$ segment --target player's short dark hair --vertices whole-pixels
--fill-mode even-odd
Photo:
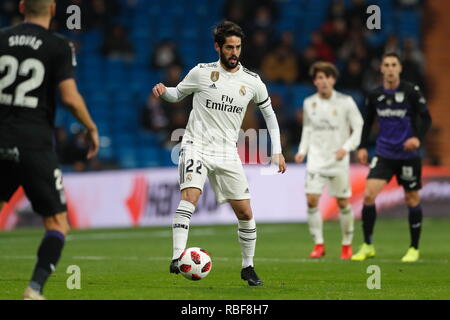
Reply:
[[[241,40],[245,40],[245,35],[241,27],[235,23],[234,22],[225,20],[225,21],[220,22],[214,29],[213,34],[214,38],[214,42],[219,43],[217,44],[221,47],[225,44],[226,40],[227,37],[234,36],[241,38]]]
[[[339,72],[334,64],[328,62],[321,61],[317,62],[316,62],[310,67],[309,74],[312,79],[315,79],[317,73],[322,72],[328,77],[332,77],[336,80],[339,76]]]
[[[383,60],[388,57],[392,57],[397,58],[397,59],[401,66],[402,65],[402,61],[400,55],[398,53],[394,52],[387,52],[383,54],[381,61],[385,61]]]
[[[21,0],[24,2],[25,8],[25,14],[32,16],[38,16],[46,14],[49,6],[50,4],[55,3],[55,0]]]

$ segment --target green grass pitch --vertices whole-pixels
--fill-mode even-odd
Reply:
[[[72,231],[67,241],[63,255],[57,269],[48,282],[44,292],[47,299],[135,299],[170,300],[174,299],[203,300],[237,300],[254,299],[273,300],[322,299],[450,299],[450,276],[448,259],[450,239],[450,219],[425,219],[422,236],[420,262],[410,264],[399,262],[409,244],[408,224],[406,219],[378,219],[375,231],[376,258],[363,262],[340,261],[340,229],[338,221],[325,222],[326,257],[318,261],[307,258],[312,246],[306,224],[259,224],[255,262],[256,270],[265,283],[264,287],[249,287],[240,278],[241,261],[236,226],[192,226],[188,246],[201,246],[210,252],[213,262],[212,271],[206,279],[194,282],[168,272],[171,253],[171,227]],[[0,233],[0,299],[20,299],[31,273],[35,260],[35,255],[43,230],[21,230]],[[81,271],[81,290],[69,290],[66,285],[69,275],[66,271],[70,265],[78,265]],[[366,283],[370,275],[366,269],[371,265],[378,265],[381,271],[381,289],[368,290]],[[354,252],[362,242],[361,224],[358,220],[355,224]]]

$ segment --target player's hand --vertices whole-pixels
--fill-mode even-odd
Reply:
[[[152,91],[155,97],[158,98],[165,94],[167,90],[164,84],[160,83],[158,83],[153,87]]]
[[[420,140],[416,137],[412,137],[408,139],[407,139],[403,145],[404,149],[404,150],[409,151],[413,151],[419,148],[420,146]]]
[[[359,149],[357,152],[357,158],[358,162],[364,165],[367,165],[368,163],[368,153],[367,149],[362,148],[364,149]]]
[[[286,164],[284,156],[281,154],[274,154],[272,157],[272,161],[279,166],[279,170],[278,173],[285,173],[286,169]]]
[[[336,159],[337,161],[341,161],[347,154],[348,152],[344,149],[342,148],[336,151]]]
[[[87,139],[90,146],[88,151],[87,158],[89,160],[96,156],[99,150],[100,141],[98,132],[97,128],[90,128],[92,129],[88,129],[86,139]]]
[[[296,154],[294,159],[296,163],[302,163],[304,161],[305,157],[305,155],[300,153],[298,153]]]

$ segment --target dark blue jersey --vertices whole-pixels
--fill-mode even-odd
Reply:
[[[47,148],[52,148],[53,140],[53,125],[55,113],[55,102],[58,85],[63,80],[74,78],[75,59],[73,46],[67,39],[52,32],[38,25],[30,23],[23,23],[16,26],[0,30],[0,146],[9,147],[22,147],[38,149]]]
[[[403,145],[406,140],[412,137],[416,137],[422,141],[431,124],[431,118],[427,106],[426,100],[419,87],[408,82],[401,81],[399,87],[393,90],[387,90],[381,86],[369,93],[366,100],[366,107],[364,119],[364,126],[362,135],[360,148],[367,148],[368,140],[375,119],[378,118],[379,130],[376,142],[376,154],[382,157],[392,159],[408,159],[420,157],[420,150],[405,151]]]

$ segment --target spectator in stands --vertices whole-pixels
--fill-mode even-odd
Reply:
[[[164,69],[170,66],[175,64],[181,66],[183,65],[177,46],[175,42],[170,40],[163,40],[155,46],[154,50],[151,56],[151,62],[150,64],[152,69],[160,69],[158,70]]]
[[[289,84],[294,83],[298,78],[298,62],[297,55],[293,47],[293,35],[289,32],[283,33],[281,42],[273,51],[268,53],[263,59],[261,69],[264,78],[270,81],[279,82]]]
[[[343,89],[360,90],[363,79],[363,70],[361,64],[359,60],[352,58],[347,64],[345,68],[341,78],[339,80],[338,88]]]
[[[341,0],[333,0],[328,8],[327,21],[344,20],[346,19],[346,10],[345,3]]]
[[[306,82],[310,83],[310,77],[309,72],[310,68],[315,62],[319,61],[319,58],[317,52],[315,48],[311,46],[308,46],[303,52],[300,56],[299,61],[299,78],[300,82]]]
[[[124,27],[120,25],[116,25],[106,36],[104,41],[101,47],[101,53],[111,59],[119,59],[127,61],[131,61],[134,56],[134,50],[133,46],[128,38]]]
[[[2,0],[0,4],[0,16],[4,16],[9,21],[15,17],[20,16],[20,14],[18,10],[17,0]]]
[[[253,34],[251,39],[249,39],[247,43],[243,46],[244,53],[242,54],[243,58],[243,63],[248,69],[258,73],[260,70],[264,56],[269,52],[270,45],[269,41],[268,36],[263,30],[256,30]]]
[[[404,9],[415,9],[423,6],[424,4],[424,0],[395,0],[396,5],[401,8]]]
[[[318,31],[311,33],[311,43],[318,55],[319,60],[335,63],[335,55],[330,45],[329,45],[325,42],[322,34]]]
[[[141,117],[143,127],[148,130],[157,133],[161,133],[166,136],[167,130],[169,124],[169,120],[166,112],[164,109],[162,101],[159,99],[155,98],[153,94],[149,94],[145,105],[142,110]]]
[[[375,57],[370,60],[368,68],[366,68],[363,77],[362,88],[365,93],[367,93],[376,88],[381,83],[382,79],[382,75],[379,70],[380,70],[380,62],[379,58]]]
[[[365,2],[365,0],[352,0],[352,4],[351,5],[346,11],[346,18],[347,24],[350,30],[351,29],[360,30],[364,28],[366,24],[367,14],[366,15],[367,6],[368,6]]]
[[[346,21],[343,19],[335,19],[326,23],[323,28],[323,33],[325,42],[329,44],[335,53],[339,51],[344,44],[348,38]]]

